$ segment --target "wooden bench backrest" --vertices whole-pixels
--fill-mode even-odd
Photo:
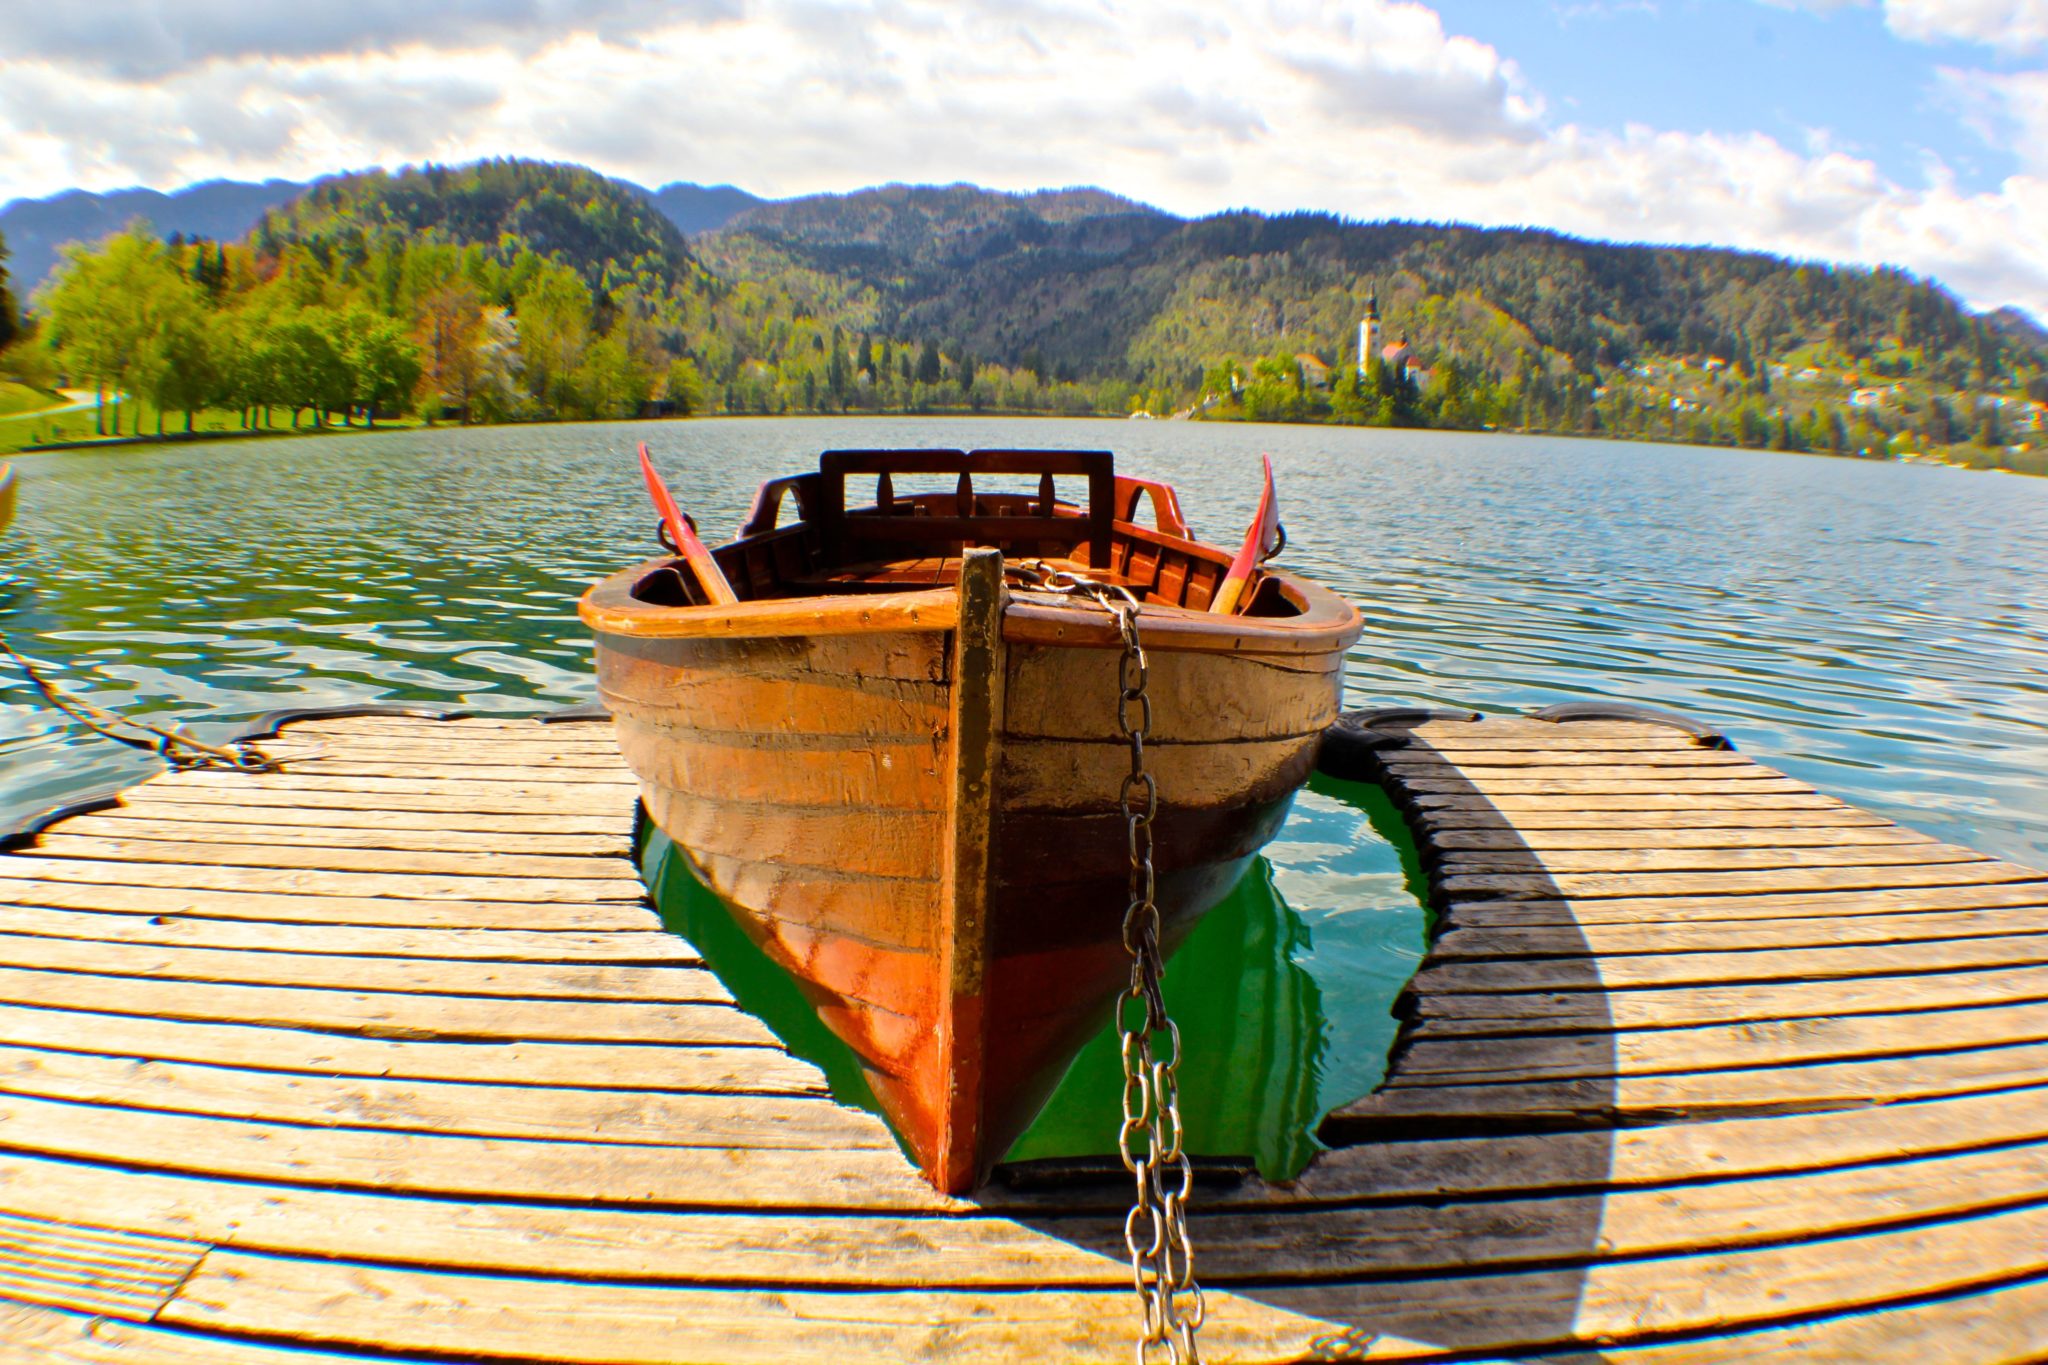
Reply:
[[[1083,516],[1091,563],[1108,563],[1117,508],[1112,454],[1108,451],[931,449],[927,450],[832,450],[822,454],[814,504],[803,510],[821,532],[828,562],[842,562],[852,541],[917,541],[985,545],[1010,540],[1047,539],[1048,522],[1057,516],[1051,482],[1054,475],[1077,475],[1087,478],[1090,498]],[[1033,515],[1020,515],[1007,511],[975,516],[975,475],[1039,475],[1040,491]],[[955,479],[954,516],[911,515],[907,499],[898,512],[891,487],[897,474],[949,474]],[[877,474],[880,493],[876,513],[849,518],[846,508],[845,480],[852,474]]]

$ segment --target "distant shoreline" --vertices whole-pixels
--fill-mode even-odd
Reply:
[[[0,461],[43,455],[228,441],[379,435],[387,433],[457,431],[478,432],[561,426],[651,426],[707,420],[1016,420],[1118,422],[1132,420],[1126,416],[1029,411],[1003,412],[982,409],[967,411],[736,414],[712,413],[673,417],[484,423],[428,423],[401,419],[374,427],[340,426],[176,432],[53,442],[0,451]],[[2048,478],[2048,467],[2038,470],[1967,464],[1914,454],[1874,457],[1819,451],[1802,451],[1653,439],[1633,435],[1498,428],[1490,430],[1432,427],[1376,427],[1318,422],[1266,423],[1226,420],[1160,418],[1155,421],[1199,422],[1205,425],[1426,432],[1441,437],[1517,436],[1695,448],[1706,451],[1746,451],[1880,463],[1948,468],[1971,473],[1998,473]]]

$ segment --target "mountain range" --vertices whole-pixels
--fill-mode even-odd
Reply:
[[[315,183],[273,179],[260,182],[212,180],[171,192],[134,188],[98,193],[75,189],[39,199],[17,199],[0,208],[0,235],[9,256],[4,265],[18,296],[27,301],[58,265],[64,245],[94,242],[140,218],[159,235],[234,241],[250,232],[266,212],[293,204]],[[732,186],[705,186],[677,181],[653,190],[632,186],[687,236],[716,230],[744,212],[768,201]]]
[[[1079,404],[1077,410],[1180,411],[1194,404],[1258,416],[1328,411],[1341,419],[1661,434],[1676,439],[1876,451],[1911,430],[1942,446],[1973,430],[1987,450],[2008,444],[2007,405],[2048,402],[2048,331],[2018,308],[1975,313],[1938,284],[1897,269],[1841,266],[1728,249],[1602,243],[1547,231],[1238,211],[1189,220],[1094,187],[1004,193],[971,186],[893,186],[769,201],[733,187],[674,183],[651,190],[575,165],[499,160],[330,177],[310,184],[214,182],[174,193],[65,194],[0,210],[18,294],[30,294],[66,239],[89,239],[140,215],[160,233],[246,241],[259,260],[297,243],[341,279],[381,251],[387,273],[404,250],[439,242],[526,272],[545,259],[582,277],[596,332],[611,328],[617,289],[646,325],[635,344],[696,367],[705,402],[722,411],[801,411],[909,403]],[[1337,415],[1334,380],[1378,365],[1383,352],[1404,376],[1413,367],[1420,403],[1381,385],[1378,408]],[[484,272],[473,277],[509,308],[522,286]],[[1371,354],[1360,355],[1361,317],[1379,319]],[[1007,388],[971,388],[989,366]]]

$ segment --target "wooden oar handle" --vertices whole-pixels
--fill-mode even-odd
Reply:
[[[643,440],[637,448],[643,476],[672,543],[693,572],[700,588],[709,603],[715,605],[736,605],[740,599],[655,470],[647,444]]]

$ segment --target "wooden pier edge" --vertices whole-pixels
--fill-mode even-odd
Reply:
[[[652,915],[629,858],[633,788],[603,723],[381,715],[294,720],[274,743],[284,774],[164,774],[0,857],[0,1359],[328,1365],[342,1360],[779,1361],[1128,1360],[1132,1322],[1117,1189],[938,1197],[918,1179],[876,1119],[841,1107]],[[1328,1152],[1295,1183],[1203,1192],[1193,1219],[1212,1361],[1513,1359],[1990,1361],[2026,1357],[2048,1338],[2048,875],[1925,838],[1688,734],[1645,722],[1523,718],[1420,722],[1374,761],[1418,835],[1443,927],[1403,1003],[1403,1036],[1387,1086],[1327,1119]]]

